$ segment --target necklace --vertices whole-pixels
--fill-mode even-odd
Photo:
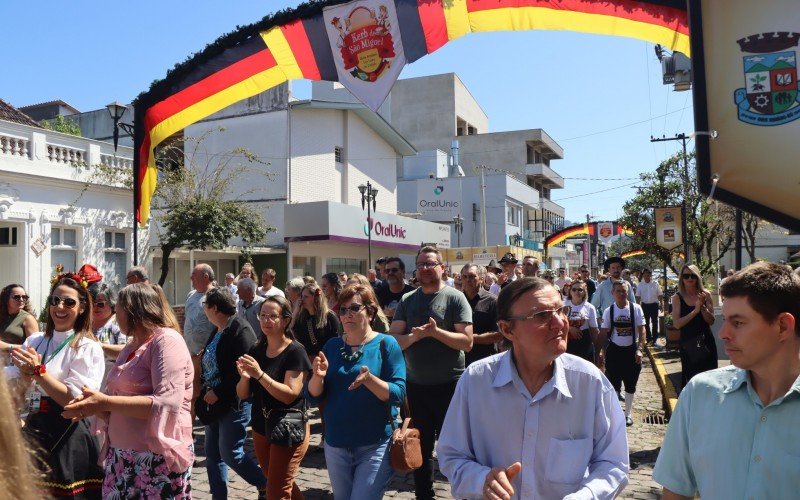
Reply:
[[[348,352],[347,348],[346,337],[343,339],[343,343],[341,349],[341,357],[347,362],[355,362],[359,360],[363,355],[363,348],[368,340],[368,336],[365,336],[364,340],[360,344],[355,352]]]

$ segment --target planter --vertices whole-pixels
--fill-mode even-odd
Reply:
[[[680,329],[676,328],[670,324],[666,328],[666,347],[669,349],[677,349],[679,344],[680,336]]]

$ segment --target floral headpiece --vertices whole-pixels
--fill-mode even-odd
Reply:
[[[82,287],[87,288],[92,283],[101,281],[102,277],[98,272],[95,266],[88,264],[83,265],[77,272],[65,272],[62,263],[55,266],[54,270],[56,274],[50,280],[51,285],[54,285],[62,279],[69,278],[79,283]]]

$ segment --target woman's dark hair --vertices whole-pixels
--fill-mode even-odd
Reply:
[[[379,304],[371,286],[357,285],[349,285],[339,294],[339,302],[342,303],[352,299],[355,295],[359,295],[362,303],[366,308],[371,322],[375,317],[379,309]]]
[[[8,302],[11,296],[11,293],[14,288],[26,289],[21,285],[17,284],[10,284],[2,289],[0,292],[0,322],[5,321],[8,317]],[[20,308],[31,314],[33,313],[29,300]]]
[[[220,288],[213,288],[206,292],[205,299],[207,307],[216,307],[219,312],[228,316],[232,316],[236,314],[237,310],[237,306],[236,301],[231,291],[226,287],[222,287]]]
[[[330,272],[322,276],[322,279],[326,281],[330,285],[334,287],[334,297],[338,303],[338,298],[343,288],[341,282],[339,281],[339,277],[337,273]]]
[[[497,300],[497,310],[498,320],[507,320],[511,315],[511,309],[518,299],[523,295],[529,292],[536,292],[543,289],[549,288],[555,290],[549,282],[543,279],[536,277],[523,277],[512,282],[501,290]]]
[[[103,294],[106,298],[112,311],[112,313],[116,305],[117,297],[117,292],[111,287],[105,283],[97,283],[89,286],[88,289],[89,293],[92,297],[93,303],[96,302],[97,296]]]
[[[79,303],[77,307],[82,307],[83,311],[79,313],[74,325],[75,337],[71,345],[76,348],[84,337],[92,340],[96,340],[91,329],[92,301],[87,289],[71,278],[63,278],[52,285],[49,296],[52,296],[56,289],[62,286],[70,288],[77,292],[79,299]],[[52,306],[48,306],[48,314],[46,316],[46,321],[45,334],[50,337],[55,329],[55,325],[49,310]]]
[[[265,300],[258,305],[258,312],[259,318],[264,305],[269,302],[277,304],[280,308],[280,315],[282,319],[289,319],[284,330],[284,335],[294,341],[295,337],[291,328],[291,322],[293,315],[291,303],[285,297],[277,295],[265,297]],[[259,344],[266,345],[267,342],[266,335],[262,335]]]

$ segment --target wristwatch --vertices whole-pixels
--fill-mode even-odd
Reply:
[[[47,372],[45,363],[40,363],[40,364],[33,368],[33,375],[37,376],[41,376]]]

